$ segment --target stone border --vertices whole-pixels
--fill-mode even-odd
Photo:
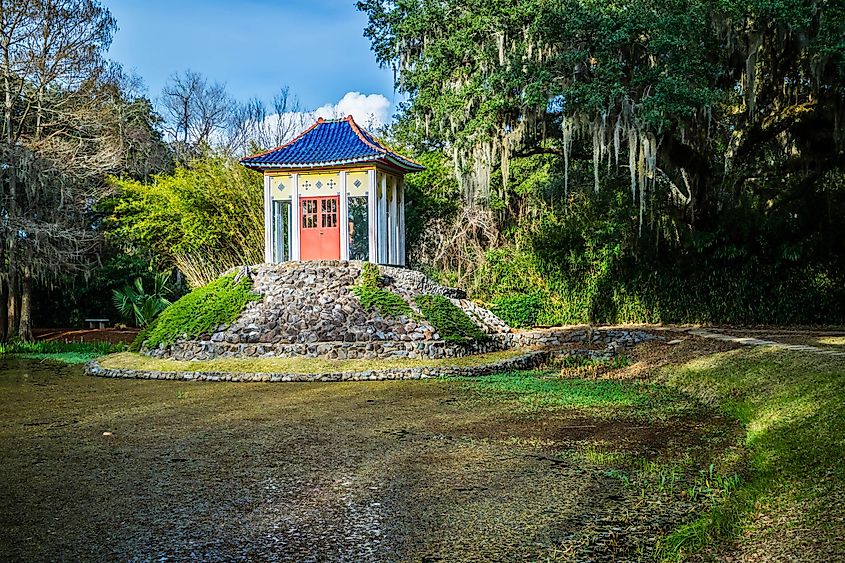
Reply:
[[[444,366],[393,368],[381,370],[351,371],[309,374],[293,373],[252,373],[177,371],[171,372],[104,368],[95,359],[84,366],[86,375],[111,378],[196,381],[259,382],[332,382],[355,381],[408,380],[428,379],[445,376],[480,376],[508,370],[522,370],[536,368],[547,362],[555,352],[547,350],[529,352],[523,355],[477,366]]]
[[[417,358],[440,359],[473,355],[516,348],[557,347],[575,344],[602,344],[613,350],[632,346],[659,337],[641,330],[601,329],[588,330],[582,327],[564,327],[516,332],[489,334],[486,341],[463,344],[454,344],[439,340],[396,341],[390,340],[376,340],[357,342],[327,341],[308,343],[233,343],[202,340],[179,341],[167,348],[141,351],[151,357],[184,361],[220,358],[290,358],[295,357],[337,359],[384,359]]]
[[[491,338],[490,340],[465,344],[455,344],[439,340],[395,341],[389,340],[379,340],[356,342],[330,341],[307,343],[236,343],[218,342],[207,340],[179,341],[167,348],[142,351],[145,355],[161,359],[172,359],[181,361],[206,360],[221,358],[302,358],[345,359],[440,359],[460,357],[504,350],[506,346],[499,339]]]

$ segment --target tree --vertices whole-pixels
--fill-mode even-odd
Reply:
[[[168,83],[163,89],[160,104],[165,117],[166,130],[176,149],[177,157],[183,162],[196,155],[204,148],[216,143],[223,134],[232,118],[234,107],[234,102],[226,91],[225,84],[210,81],[204,76],[190,70],[172,75]]]
[[[101,237],[95,226],[94,202],[103,194],[105,174],[127,166],[133,151],[161,150],[162,146],[150,126],[155,120],[143,98],[130,98],[129,81],[117,65],[108,65],[102,57],[117,26],[109,11],[94,0],[1,0],[0,5],[0,76],[4,102],[0,147],[0,201],[2,208],[0,263],[3,267],[2,292],[7,298],[0,306],[0,319],[6,320],[2,337],[31,338],[32,286],[54,284],[75,272],[85,273],[94,262]]]
[[[623,168],[630,178],[632,197],[639,199],[641,225],[653,191],[676,204],[680,220],[690,229],[706,224],[723,204],[738,205],[744,193],[757,191],[763,172],[766,183],[785,179],[795,189],[810,189],[829,172],[843,166],[843,104],[845,6],[826,2],[770,1],[638,0],[621,5],[590,0],[560,0],[405,2],[369,0],[357,4],[371,17],[367,32],[379,61],[397,71],[397,86],[412,100],[406,118],[415,121],[426,136],[436,136],[447,143],[468,199],[489,200],[492,189],[508,202],[510,159],[540,153],[558,155],[564,162],[566,175],[574,158],[591,164],[595,189],[599,189],[603,163]],[[501,172],[502,182],[495,183],[492,171]]]
[[[79,206],[84,198],[81,188],[92,173],[115,162],[115,152],[101,127],[89,127],[89,119],[97,108],[81,101],[97,89],[97,79],[102,67],[101,53],[109,44],[115,23],[109,12],[96,2],[88,0],[50,1],[21,1],[0,3],[0,54],[4,108],[2,127],[3,153],[2,197],[4,213],[4,260],[6,264],[7,328],[5,336],[31,337],[31,291],[34,278],[45,280],[54,276],[57,268],[72,267],[80,263],[92,244],[90,235],[83,227]]]
[[[421,151],[439,151],[450,160],[467,206],[482,206],[495,214],[505,251],[530,257],[512,263],[537,265],[537,275],[559,302],[576,302],[584,287],[597,289],[581,301],[589,313],[623,295],[631,295],[639,311],[681,301],[676,296],[707,292],[709,304],[681,311],[675,318],[707,320],[777,318],[841,318],[843,306],[828,307],[828,317],[816,307],[766,308],[767,302],[832,302],[845,275],[845,232],[838,218],[844,212],[845,131],[841,127],[845,111],[845,6],[841,2],[697,0],[602,2],[595,0],[363,0],[357,5],[370,16],[366,33],[381,64],[394,69],[397,88],[409,97],[393,134]],[[467,256],[454,258],[457,264],[479,263],[477,246]],[[481,263],[476,277],[495,291],[485,274]],[[744,295],[725,307],[727,296]]]
[[[268,108],[264,102],[256,98],[250,100],[243,104],[235,104],[223,149],[226,154],[236,156],[279,146],[290,139],[307,126],[308,113],[304,111],[298,99],[290,91],[289,87],[283,86],[274,97],[271,108]]]

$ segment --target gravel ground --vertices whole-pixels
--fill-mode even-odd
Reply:
[[[507,561],[537,559],[631,561],[646,558],[660,534],[688,519],[697,507],[680,499],[644,499],[638,490],[566,453],[567,448],[594,442],[608,449],[634,449],[650,455],[664,455],[673,444],[673,420],[643,426],[630,420],[596,421],[563,410],[521,412],[506,401],[480,400],[467,383],[438,381],[365,382],[324,384],[217,384],[99,379],[81,376],[81,368],[0,358],[0,560],[148,560],[417,561]],[[708,423],[698,419],[700,430],[683,431],[683,448],[692,447]]]

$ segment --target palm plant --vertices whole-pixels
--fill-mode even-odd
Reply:
[[[118,311],[123,317],[137,326],[142,327],[147,325],[166,308],[172,303],[168,298],[173,292],[169,284],[170,278],[170,272],[156,273],[153,278],[153,287],[151,292],[147,293],[144,287],[142,278],[135,278],[133,285],[127,285],[119,290],[113,290],[113,300]]]

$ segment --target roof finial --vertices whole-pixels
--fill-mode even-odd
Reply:
[[[325,121],[323,117],[318,117],[317,122],[318,123],[324,123],[324,121]]]

